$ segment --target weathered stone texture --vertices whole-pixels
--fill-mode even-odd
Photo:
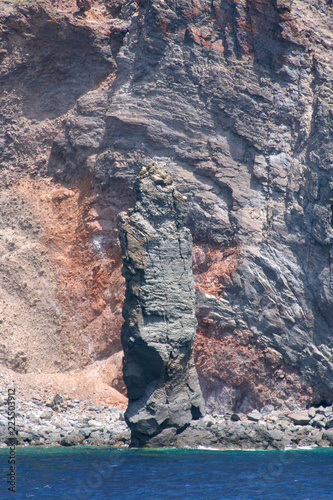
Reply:
[[[137,201],[134,208],[127,214],[123,212],[118,215],[119,234],[123,256],[123,274],[126,280],[126,295],[123,311],[125,321],[122,330],[122,342],[124,350],[124,375],[129,401],[126,418],[132,432],[132,444],[143,444],[148,438],[158,434],[164,429],[173,428],[175,433],[190,423],[192,419],[203,417],[204,405],[193,358],[193,344],[197,323],[194,311],[194,284],[192,270],[192,239],[190,231],[184,225],[187,212],[187,199],[176,190],[171,175],[165,171],[152,164],[141,170],[137,188]]]
[[[101,4],[94,1],[95,18],[76,19],[72,14],[48,13],[40,6],[26,9],[27,15],[7,5],[8,15],[2,16],[3,38],[0,100],[3,111],[0,132],[3,178],[9,181],[24,172],[49,176],[66,186],[85,176],[93,180],[102,197],[116,188],[117,198],[129,208],[125,195],[132,192],[141,166],[152,160],[167,162],[179,192],[188,197],[188,224],[193,236],[197,315],[199,326],[195,355],[203,392],[211,410],[247,411],[268,404],[293,410],[320,401],[332,402],[333,380],[332,206],[333,202],[332,138],[333,66],[333,5],[325,0],[259,0],[251,2],[240,0],[139,0],[119,2],[111,13],[98,10]],[[105,237],[104,221],[93,237]]]

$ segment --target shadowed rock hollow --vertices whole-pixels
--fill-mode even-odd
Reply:
[[[147,168],[142,168],[137,185],[137,199],[134,209],[127,213],[121,212],[118,217],[119,234],[123,256],[123,274],[126,280],[126,295],[123,311],[125,322],[122,329],[122,342],[124,350],[124,378],[129,399],[126,420],[132,432],[132,445],[141,445],[164,430],[163,439],[172,438],[193,420],[203,416],[204,405],[193,358],[193,344],[197,323],[194,311],[194,284],[192,270],[192,239],[190,231],[183,225],[187,214],[187,199],[175,189],[171,175],[151,163]]]

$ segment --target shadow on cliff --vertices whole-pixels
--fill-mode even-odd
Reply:
[[[78,97],[97,86],[116,68],[114,57],[118,51],[125,33],[117,28],[111,30],[112,36],[104,33],[103,26],[93,26],[84,19],[74,16],[70,19],[56,16],[53,12],[45,10],[40,6],[31,7],[22,15],[20,10],[6,20],[7,29],[5,47],[12,59],[12,68],[8,68],[7,74],[2,77],[2,85],[8,88],[16,88],[21,96],[23,105],[23,112],[26,117],[39,120],[55,118],[64,114],[73,107]]]

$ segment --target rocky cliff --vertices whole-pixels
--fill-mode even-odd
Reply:
[[[152,163],[140,171],[137,189],[137,199],[134,209],[128,213],[122,211],[118,217],[119,234],[123,256],[123,274],[126,280],[126,296],[123,309],[124,323],[122,329],[122,343],[124,350],[124,376],[129,403],[125,416],[132,433],[132,445],[144,445],[150,438],[159,435],[155,440],[170,443],[173,437],[194,420],[204,416],[204,405],[193,357],[193,342],[197,326],[194,308],[194,283],[192,271],[192,239],[190,231],[183,225],[187,215],[187,199],[176,190],[171,175],[165,170]]]
[[[1,361],[16,370],[53,372],[79,368],[120,354],[121,309],[125,287],[120,274],[121,257],[116,228],[116,213],[134,206],[134,183],[142,165],[152,160],[166,161],[180,193],[188,198],[188,224],[193,236],[193,265],[198,326],[194,356],[208,411],[260,409],[264,404],[291,408],[332,401],[333,375],[332,213],[333,197],[332,82],[333,8],[329,0],[183,0],[95,1],[92,11],[78,16],[74,2],[22,2],[18,7],[3,0],[1,12],[1,163]],[[109,381],[122,391],[120,375]]]

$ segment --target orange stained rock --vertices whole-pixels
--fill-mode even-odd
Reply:
[[[276,407],[281,407],[292,394],[297,404],[305,405],[313,399],[313,390],[296,368],[292,367],[286,363],[278,352],[259,343],[252,337],[251,332],[235,330],[231,333],[222,330],[213,321],[207,322],[206,318],[198,318],[199,324],[194,346],[195,362],[199,375],[205,380],[208,387],[214,387],[219,380],[221,384],[237,390],[249,399],[252,405],[259,408],[267,404],[272,404]]]
[[[234,242],[223,249],[218,246],[214,246],[206,243],[195,243],[193,246],[193,270],[195,287],[204,293],[208,293],[217,297],[221,295],[226,285],[233,282],[233,276],[239,264],[240,258],[238,245]]]
[[[57,278],[56,296],[62,313],[62,334],[64,343],[69,342],[74,348],[75,354],[72,361],[77,368],[81,367],[95,359],[104,358],[121,349],[120,338],[122,319],[121,309],[124,298],[124,280],[121,274],[122,260],[117,238],[116,217],[119,209],[113,206],[109,194],[98,194],[94,189],[90,180],[86,179],[71,187],[65,187],[48,179],[33,179],[26,177],[16,185],[16,191],[32,205],[44,231],[41,241],[45,248],[45,252],[52,265],[52,270]]]

